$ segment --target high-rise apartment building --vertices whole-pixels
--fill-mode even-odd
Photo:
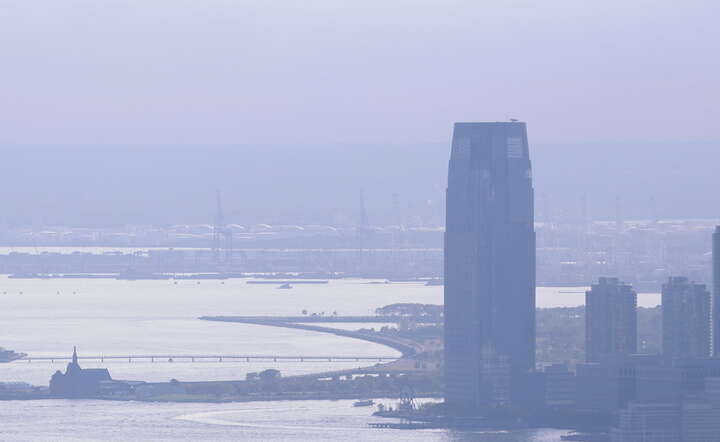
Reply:
[[[705,285],[691,282],[685,277],[671,277],[662,287],[662,332],[663,354],[670,359],[679,358],[705,358],[711,356],[711,299],[710,294]]]
[[[456,412],[473,413],[492,404],[493,398],[498,396],[499,379],[508,379],[511,386],[515,377],[535,368],[535,241],[531,168],[525,122],[499,122],[495,123],[455,123],[448,177],[445,244],[445,294],[444,299],[446,404]]]
[[[717,226],[713,235],[713,247],[712,251],[713,273],[712,313],[713,339],[713,353],[716,357],[720,357],[720,226]]]
[[[633,354],[637,352],[637,294],[633,289],[631,285],[620,282],[617,278],[600,278],[598,284],[592,285],[591,290],[586,292],[586,362],[599,362],[611,357]]]

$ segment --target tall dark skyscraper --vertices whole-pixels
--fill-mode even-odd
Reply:
[[[663,353],[667,358],[708,358],[711,353],[711,299],[710,294],[705,285],[690,282],[687,277],[671,277],[662,288],[662,331]]]
[[[446,403],[453,411],[471,413],[490,405],[495,398],[508,396],[498,390],[512,384],[512,378],[535,368],[535,245],[533,193],[526,125],[520,122],[498,122],[494,123],[455,123],[448,177],[445,244],[445,357]]]
[[[712,313],[713,331],[713,353],[716,357],[720,357],[720,226],[717,226],[713,235],[713,247],[712,251],[713,273]]]
[[[592,285],[591,290],[586,292],[586,362],[600,362],[609,357],[628,355],[637,353],[637,294],[633,289],[631,285],[620,282],[617,278],[599,278],[599,283]]]

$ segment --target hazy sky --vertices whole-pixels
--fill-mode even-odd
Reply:
[[[491,1],[353,0],[32,0],[0,0],[0,143],[395,143],[448,142],[453,121],[523,119],[529,123],[531,141],[558,142],[630,140],[718,140],[720,53],[719,2],[626,0]]]

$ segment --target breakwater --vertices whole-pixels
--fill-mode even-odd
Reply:
[[[383,335],[347,330],[333,328],[288,321],[289,316],[285,318],[279,317],[268,317],[262,316],[258,317],[236,316],[202,316],[201,320],[250,324],[279,327],[298,329],[317,332],[334,334],[340,336],[372,342],[390,347],[401,352],[404,357],[410,357],[418,353],[423,351],[423,347],[420,343],[407,339]],[[332,317],[333,321],[321,321],[326,323],[337,322],[351,323],[356,322],[348,319],[361,317],[344,317],[349,320],[343,320],[343,317]],[[293,318],[294,319],[299,319],[304,322],[308,317]],[[383,321],[369,321],[359,321],[362,322],[385,322]],[[379,319],[384,317],[371,317]]]

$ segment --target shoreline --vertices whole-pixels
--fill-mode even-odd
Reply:
[[[228,322],[247,324],[279,327],[333,334],[338,336],[362,340],[379,344],[384,345],[400,352],[402,355],[399,359],[410,357],[423,351],[423,346],[415,341],[394,337],[371,334],[355,331],[285,321],[281,318],[263,317],[218,316],[204,316],[197,319],[209,321]],[[342,317],[338,317],[336,322],[340,323],[349,321],[342,321]],[[385,323],[388,319],[377,321]]]
[[[102,394],[93,394],[80,398],[57,397],[50,394],[45,387],[38,387],[44,390],[25,394],[13,394],[0,400],[91,399],[102,400],[153,402],[187,402],[212,403],[299,400],[323,400],[364,399],[375,397],[398,398],[402,397],[402,392],[392,388],[378,392],[378,387],[370,388],[366,391],[324,391],[324,387],[318,388],[317,382],[354,383],[355,377],[374,376],[381,378],[417,373],[426,376],[437,376],[436,372],[414,369],[414,360],[408,358],[423,351],[422,344],[406,339],[389,336],[373,335],[361,332],[282,321],[283,317],[202,317],[197,319],[212,321],[230,322],[296,329],[330,334],[353,339],[358,339],[386,346],[400,352],[399,357],[393,357],[393,361],[355,368],[280,377],[273,381],[273,389],[298,388],[298,391],[267,391],[268,384],[248,379],[240,380],[200,381],[188,382],[145,382],[131,387],[123,381],[113,381],[117,383]],[[442,393],[435,387],[430,391],[416,393],[416,397],[441,397]]]

